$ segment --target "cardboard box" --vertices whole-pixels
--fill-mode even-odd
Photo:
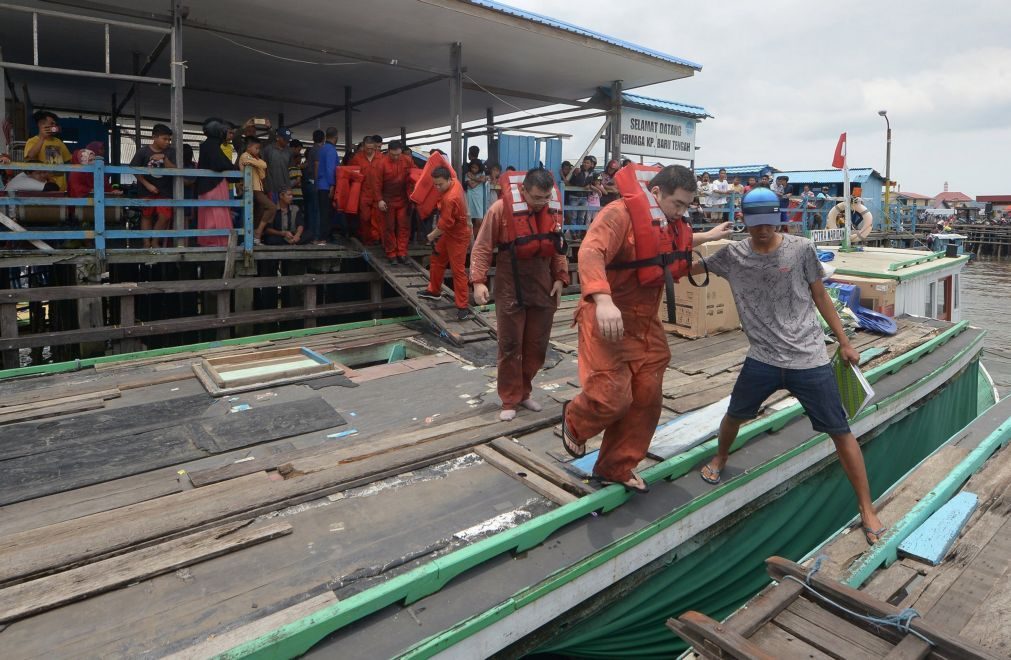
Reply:
[[[691,338],[699,338],[739,328],[740,321],[729,283],[722,278],[710,273],[710,284],[705,287],[694,287],[686,277],[675,284],[676,324],[667,319],[666,290],[662,296],[659,312],[660,319],[668,324],[667,328],[683,336]],[[726,240],[706,243],[698,247],[697,251],[704,257],[708,257],[732,241]],[[698,282],[703,280],[703,275],[695,278]]]
[[[847,275],[836,273],[828,281],[854,285],[860,288],[860,306],[890,317],[895,317],[896,290],[898,284],[896,280],[881,278],[872,278]]]

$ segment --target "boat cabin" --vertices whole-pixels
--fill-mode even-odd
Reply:
[[[960,273],[969,259],[968,255],[949,257],[944,251],[931,253],[916,250],[868,247],[856,252],[841,252],[837,246],[819,246],[825,250],[833,251],[835,255],[830,263],[835,269],[830,281],[860,286],[860,305],[891,317],[906,314],[958,323],[962,317],[960,297]]]

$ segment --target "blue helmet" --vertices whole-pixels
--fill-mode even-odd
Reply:
[[[743,196],[741,204],[744,221],[747,226],[768,225],[779,225],[783,223],[780,211],[780,199],[771,189],[759,187],[751,190]]]

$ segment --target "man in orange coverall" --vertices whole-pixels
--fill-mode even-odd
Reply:
[[[495,286],[498,346],[497,375],[498,393],[502,402],[501,420],[509,421],[515,418],[518,405],[533,411],[541,411],[541,405],[531,398],[533,379],[544,363],[554,316],[563,287],[569,283],[568,264],[561,239],[562,211],[559,196],[551,173],[543,168],[525,172],[513,172],[503,178],[503,197],[492,204],[482,222],[471,253],[471,279],[476,304],[484,305],[489,299],[487,276],[494,248],[498,247]]]
[[[603,431],[603,441],[593,472],[606,483],[620,483],[632,492],[649,492],[645,483],[633,470],[646,455],[661,413],[663,374],[670,361],[670,350],[658,314],[663,285],[642,286],[635,269],[623,266],[637,261],[633,220],[624,197],[605,206],[592,222],[579,251],[578,265],[582,299],[577,309],[579,371],[582,390],[565,408],[562,426],[564,448],[575,457],[584,455],[586,441]],[[655,224],[691,231],[683,217],[697,190],[695,175],[686,167],[674,165],[666,167],[650,179],[643,193],[651,196],[668,222]],[[725,223],[709,231],[691,236],[689,246],[730,236],[730,223]]]
[[[433,185],[442,193],[438,203],[439,218],[435,228],[427,236],[428,243],[434,245],[430,269],[430,282],[427,290],[417,294],[420,299],[441,300],[441,289],[447,264],[451,269],[458,319],[462,321],[471,317],[468,304],[469,290],[466,268],[466,257],[472,234],[467,204],[462,187],[447,168],[439,167],[432,172]]]
[[[402,144],[397,140],[393,140],[389,145],[388,153],[380,169],[381,189],[381,199],[377,206],[384,215],[383,244],[386,256],[390,263],[407,264],[407,253],[411,227],[408,212],[408,176],[414,160],[402,158]]]
[[[382,199],[381,180],[381,171],[385,158],[379,151],[380,145],[377,141],[375,136],[365,136],[363,143],[363,148],[354,155],[348,165],[358,167],[364,178],[362,182],[358,213],[359,225],[359,237],[363,243],[369,245],[379,243],[382,237],[383,215],[378,205]]]

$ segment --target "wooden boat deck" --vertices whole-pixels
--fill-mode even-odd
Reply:
[[[778,580],[721,624],[693,611],[669,622],[671,628],[694,644],[695,657],[856,658],[1007,658],[1011,649],[1011,447],[997,450],[962,487],[960,492],[976,494],[980,505],[957,534],[957,539],[937,565],[907,556],[874,571],[858,591],[842,583],[870,552],[859,530],[848,531],[831,540],[819,553],[822,558],[810,584],[825,597],[858,613],[885,618],[912,607],[920,615],[910,621],[914,635],[860,621],[814,595],[802,585],[814,565],[813,560],[802,566],[776,557],[768,561],[769,576]],[[1011,397],[997,404],[920,465],[879,503],[881,520],[893,528],[919,502],[923,501],[987,436],[1011,418]]]
[[[548,363],[534,384],[546,408],[540,414],[523,411],[513,423],[498,423],[493,342],[475,342],[458,349],[406,325],[375,326],[108,364],[75,372],[0,382],[0,458],[5,476],[0,492],[0,635],[5,657],[156,657],[193,648],[192,658],[224,649],[458,549],[593,492],[593,488],[571,471],[552,428],[560,419],[561,403],[578,393],[572,300],[558,311]],[[213,399],[193,376],[192,364],[207,356],[299,346],[334,355],[399,341],[418,341],[432,349],[430,355],[348,370],[344,374]],[[747,350],[742,332],[732,332],[694,341],[670,335],[674,359],[665,379],[664,421],[725,398]],[[858,334],[855,345],[887,350],[874,363],[911,351],[949,326],[938,322],[902,319],[900,334],[890,338]],[[728,479],[739,466],[767,460],[812,435],[806,421],[734,455]],[[614,529],[593,542],[604,543],[670,510],[672,501],[655,497],[608,516]],[[676,499],[688,502],[705,485],[689,474]],[[573,563],[585,549],[557,552],[551,562]],[[437,618],[404,634],[425,636],[442,625]],[[373,639],[381,623],[354,632]],[[387,642],[397,649],[411,641],[392,635]],[[518,585],[499,580],[498,588],[510,594]],[[366,656],[379,646],[355,646]],[[479,595],[494,602],[499,596],[489,591]]]

